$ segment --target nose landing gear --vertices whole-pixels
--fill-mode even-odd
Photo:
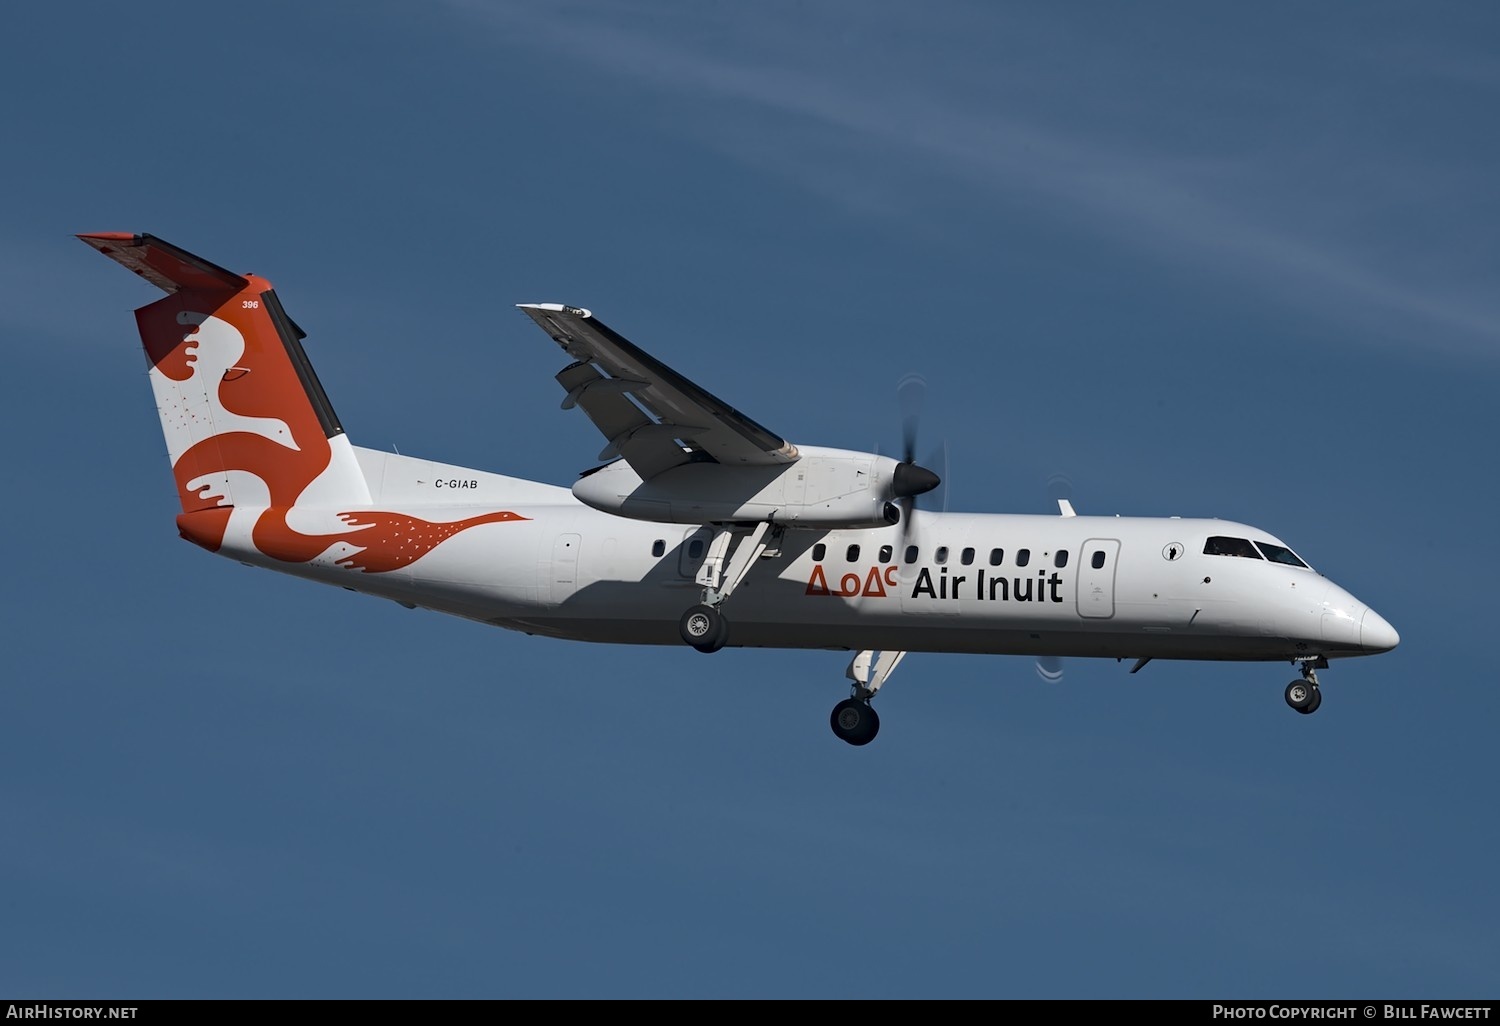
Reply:
[[[1306,715],[1313,713],[1320,707],[1322,700],[1316,674],[1317,668],[1326,668],[1327,662],[1324,657],[1304,660],[1301,666],[1303,677],[1289,683],[1285,690],[1284,696],[1288,705],[1297,712]]]

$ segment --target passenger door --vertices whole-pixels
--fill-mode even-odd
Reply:
[[[1120,543],[1117,539],[1088,539],[1082,546],[1079,560],[1077,598],[1078,613],[1082,618],[1105,619],[1114,616],[1114,586]]]

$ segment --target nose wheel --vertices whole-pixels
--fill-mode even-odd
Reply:
[[[1287,704],[1298,713],[1308,715],[1316,711],[1321,705],[1321,692],[1316,679],[1315,667],[1309,663],[1304,663],[1303,671],[1306,676],[1293,681],[1287,685],[1284,695]]]

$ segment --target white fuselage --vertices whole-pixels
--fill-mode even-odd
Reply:
[[[1281,545],[1278,538],[1244,524],[1212,519],[917,513],[907,526],[830,531],[788,529],[757,563],[724,609],[732,646],[894,650],[1170,659],[1290,660],[1370,654],[1395,647],[1395,630],[1362,602],[1312,569],[1255,558],[1205,554],[1205,540],[1223,535]],[[404,568],[371,574],[322,560],[298,563],[266,557],[251,543],[248,532],[230,527],[220,553],[243,561],[527,633],[596,642],[681,645],[677,620],[702,592],[695,579],[711,531],[702,527],[625,519],[584,506],[565,488],[355,448],[374,505],[438,522],[457,521],[503,508],[518,515],[515,521],[482,525],[456,534]]]

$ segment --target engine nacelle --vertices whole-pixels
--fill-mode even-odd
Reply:
[[[690,462],[661,473],[645,483],[623,459],[583,475],[571,489],[580,501],[601,511],[640,520],[691,524],[711,522],[770,522],[777,525],[828,528],[869,528],[889,526],[900,518],[891,493],[898,461],[877,454],[799,445],[800,458],[785,465],[731,466],[710,462]]]

